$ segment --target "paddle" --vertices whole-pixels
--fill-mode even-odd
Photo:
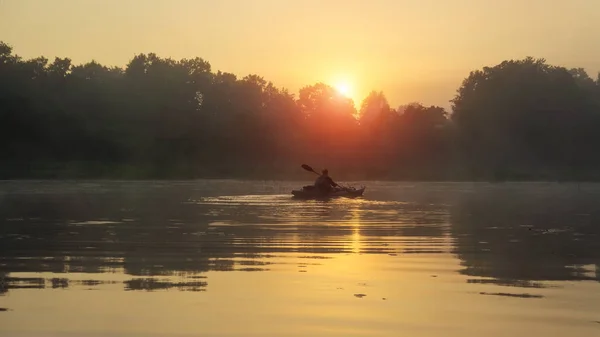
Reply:
[[[306,170],[310,172],[312,172],[318,175],[321,175],[317,172],[313,169],[313,168],[306,164],[302,164],[301,167]]]

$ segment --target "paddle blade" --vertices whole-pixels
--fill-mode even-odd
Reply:
[[[302,164],[301,167],[306,170],[311,172],[315,172],[312,167],[308,166],[310,165]]]

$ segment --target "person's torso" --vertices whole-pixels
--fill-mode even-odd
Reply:
[[[315,182],[315,185],[323,185],[328,183],[328,177],[322,175],[318,177]]]

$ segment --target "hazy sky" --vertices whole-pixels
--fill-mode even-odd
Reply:
[[[353,87],[355,100],[360,100],[372,89],[384,91],[393,106],[413,101],[446,106],[463,79],[472,70],[513,58],[545,57],[551,64],[584,67],[594,79],[600,66],[600,0],[264,0],[0,0],[0,40],[12,45],[16,53],[26,58],[43,55],[52,60],[56,56],[72,58],[76,64],[94,59],[104,64],[123,66],[136,54],[154,52],[163,57],[184,58],[199,56],[210,62],[215,70],[232,72],[239,76],[255,73],[295,92],[302,86],[321,81],[334,85],[338,82],[347,82]]]

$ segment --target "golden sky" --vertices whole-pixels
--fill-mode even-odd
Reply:
[[[16,53],[26,58],[43,55],[52,60],[56,56],[72,58],[76,64],[94,59],[106,65],[124,66],[135,54],[152,52],[177,59],[199,56],[210,62],[215,70],[232,72],[241,77],[254,72],[295,93],[302,86],[322,81],[333,85],[342,82],[349,86],[357,105],[371,89],[383,90],[393,106],[415,101],[446,106],[469,71],[509,59],[529,56],[546,58],[550,63],[570,67],[584,67],[594,79],[600,67],[600,0],[575,0],[563,1],[539,0],[210,0],[0,0],[0,40],[12,45]]]

